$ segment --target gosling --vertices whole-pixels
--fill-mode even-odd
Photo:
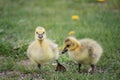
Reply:
[[[39,26],[38,26],[35,31],[35,41],[32,42],[29,46],[27,51],[27,55],[28,57],[31,61],[32,62],[36,64],[37,64],[37,65],[40,70],[42,64],[43,65],[52,62],[50,61],[55,61],[56,59],[57,65],[55,72],[56,71],[65,71],[66,70],[64,66],[60,64],[58,60],[59,54],[59,52],[57,44],[56,44],[50,40],[46,38],[46,32],[44,28]]]
[[[95,68],[96,63],[98,62],[103,52],[103,50],[101,46],[95,41],[91,39],[85,39],[77,40],[77,39],[73,37],[69,37],[65,39],[64,43],[64,47],[62,51],[62,54],[68,51],[69,55],[69,57],[75,61],[77,64],[78,62],[78,72],[81,73],[81,69],[80,68],[82,64],[86,65],[90,65],[92,67],[86,72],[91,72],[91,73],[95,72],[96,69]]]

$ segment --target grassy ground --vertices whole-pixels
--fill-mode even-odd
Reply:
[[[74,36],[80,39],[88,37],[97,40],[102,46],[104,50],[103,56],[101,58],[98,64],[97,65],[97,72],[91,75],[92,74],[84,74],[86,73],[79,74],[76,69],[77,69],[77,65],[69,59],[67,54],[64,55],[60,54],[60,61],[67,67],[68,71],[64,73],[54,71],[55,66],[51,65],[42,67],[42,70],[45,80],[116,80],[120,79],[119,75],[120,75],[120,37],[120,1],[118,0],[105,0],[105,2],[101,3],[100,3],[95,0],[28,0],[0,0],[0,80],[27,80],[31,79],[31,75],[33,76],[37,75],[38,69],[35,67],[30,65],[29,61],[27,60],[26,53],[27,47],[30,42],[34,40],[34,31],[36,27],[40,25],[45,27],[47,31],[47,35],[50,39],[55,40],[59,47],[62,47],[63,40],[67,37],[69,32],[71,31],[75,31],[75,32]],[[77,15],[78,15],[80,19],[76,20],[72,20],[70,16]],[[37,78],[40,79],[40,77]]]

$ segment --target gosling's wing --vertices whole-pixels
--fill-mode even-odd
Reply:
[[[92,47],[88,47],[88,52],[89,56],[94,58],[98,56],[95,54],[94,53],[94,48]]]
[[[57,50],[58,52],[58,45],[52,41],[50,39],[49,41],[49,45],[52,50],[56,52]]]
[[[30,59],[31,55],[31,51],[33,47],[33,46],[35,43],[36,42],[31,42],[29,46],[28,47],[27,51],[27,55]]]
[[[92,40],[90,39],[83,39],[79,40],[79,41],[81,45],[81,49],[83,50],[87,50],[87,53],[89,57],[95,57],[96,55],[94,53],[94,45]]]
[[[94,58],[99,56],[102,52],[102,48],[101,47],[96,41],[92,39],[87,38],[85,39],[81,39],[80,42],[84,47],[84,48],[88,49],[88,53],[90,57],[94,57]]]
[[[49,44],[49,47],[52,49],[53,53],[53,55],[54,53],[57,60],[59,56],[59,54],[58,45],[50,40],[48,40]]]

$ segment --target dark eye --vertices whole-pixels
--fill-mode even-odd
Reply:
[[[45,33],[44,31],[43,34]]]
[[[65,46],[67,47],[71,46],[69,45]]]
[[[38,32],[35,33],[38,34]]]

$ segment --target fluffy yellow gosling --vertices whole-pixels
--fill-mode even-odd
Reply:
[[[63,53],[64,53],[68,51],[69,55],[69,57],[73,59],[74,61],[78,63],[78,72],[82,72],[80,70],[81,65],[84,64],[90,65],[92,70],[90,70],[90,72],[94,72],[95,70],[95,66],[96,64],[99,60],[101,56],[103,51],[101,46],[95,41],[91,39],[85,39],[77,40],[77,39],[73,37],[69,37],[65,39],[64,44],[64,48],[62,52]]]
[[[37,64],[38,68],[42,67],[40,66],[43,65],[52,61],[56,60],[57,62],[56,72],[57,71],[64,71],[65,69],[65,67],[61,65],[58,61],[59,53],[57,44],[54,43],[50,40],[46,38],[46,32],[44,28],[42,27],[37,27],[35,31],[35,41],[32,42],[29,46],[27,51],[27,55],[30,60],[34,63]]]

